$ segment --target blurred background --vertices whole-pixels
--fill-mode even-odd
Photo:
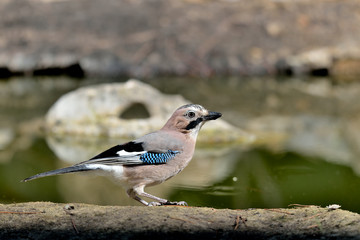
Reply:
[[[231,131],[220,130],[213,135],[203,127],[193,161],[182,173],[163,184],[148,189],[149,193],[172,200],[186,200],[189,205],[222,208],[267,208],[286,207],[290,204],[341,205],[343,209],[360,212],[360,111],[360,27],[360,3],[355,0],[344,1],[336,0],[307,1],[267,0],[246,1],[188,0],[175,1],[161,0],[72,0],[2,0],[0,7],[0,203],[35,201],[78,202],[106,205],[139,205],[127,197],[123,189],[107,178],[77,174],[51,177],[27,183],[19,182],[28,176],[83,161],[116,144],[131,140],[116,123],[141,124],[143,130],[158,115],[150,109],[165,97],[164,107],[182,100],[200,104],[211,110],[221,112]],[[99,120],[83,124],[83,133],[67,131],[60,134],[49,123],[49,110],[64,94],[91,87],[91,98],[98,99],[99,106],[106,106],[97,84],[124,84],[131,78],[135,78],[145,85],[130,97],[124,92],[118,107],[131,110],[122,112],[115,111],[110,122]],[[70,124],[75,116],[81,116],[81,110],[66,118],[61,124]],[[147,88],[156,93],[143,99]],[[80,105],[80,100],[68,103],[69,108]],[[130,104],[120,105],[127,98],[131,98]],[[102,129],[99,134],[92,134],[97,129]],[[162,126],[164,121],[154,121]],[[115,127],[117,134],[110,134]]]

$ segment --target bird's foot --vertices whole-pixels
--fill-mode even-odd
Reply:
[[[184,206],[188,206],[188,204],[184,201],[175,202],[177,201],[172,202],[168,201],[165,203],[162,204],[165,205],[171,205]]]
[[[149,202],[147,206],[158,206],[171,205],[184,206],[188,206],[188,204],[184,201],[175,202],[177,201],[172,202],[168,201],[166,202]]]
[[[149,202],[147,206],[159,206],[164,205],[164,203],[158,202]]]

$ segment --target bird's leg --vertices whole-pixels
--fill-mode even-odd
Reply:
[[[138,201],[144,205],[147,206],[149,205],[149,203],[139,197],[135,195],[136,196],[132,198]]]
[[[147,206],[159,206],[163,205],[168,202],[168,200],[160,198],[144,192],[144,186],[140,186],[132,189],[128,189],[127,192],[128,196],[138,201],[144,205]],[[139,197],[138,195],[150,198],[155,200],[158,202],[151,202],[149,203]]]
[[[177,202],[171,202],[165,199],[157,197],[148,193],[144,192],[144,186],[143,186],[127,190],[127,194],[132,198],[147,206],[152,206],[171,205],[176,205],[185,206],[189,205],[187,203],[183,201]],[[155,200],[155,202],[151,202],[149,203],[139,197],[139,196],[146,197]]]
[[[150,201],[149,206],[157,206],[164,205],[168,202],[169,202],[168,200],[160,198],[150,194],[143,191],[139,193],[137,193],[141,196],[142,196],[156,200],[158,202],[151,202]]]
[[[127,192],[128,196],[138,201],[144,205],[147,206],[149,205],[149,203],[137,196],[135,191],[132,189],[128,189]]]

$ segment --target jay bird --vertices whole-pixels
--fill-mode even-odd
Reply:
[[[204,123],[210,120],[214,120],[222,116],[222,113],[208,111],[202,106],[195,104],[188,104],[178,108],[162,128],[137,139],[111,148],[86,161],[67,167],[38,174],[27,178],[23,180],[25,182],[42,177],[75,172],[96,172],[112,176],[122,184],[126,190],[128,196],[147,206],[174,205],[187,205],[185,201],[175,202],[171,202],[165,199],[154,196],[144,191],[145,187],[159,184],[176,175],[186,167],[192,158],[194,153],[197,136]],[[147,197],[156,201],[148,203],[140,197]]]

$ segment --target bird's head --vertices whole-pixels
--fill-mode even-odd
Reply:
[[[184,133],[189,133],[194,136],[198,136],[197,135],[200,129],[204,123],[210,120],[214,120],[222,116],[222,113],[209,111],[200,105],[196,104],[188,104],[178,108],[172,115],[165,125],[164,125],[163,129],[175,130]]]

